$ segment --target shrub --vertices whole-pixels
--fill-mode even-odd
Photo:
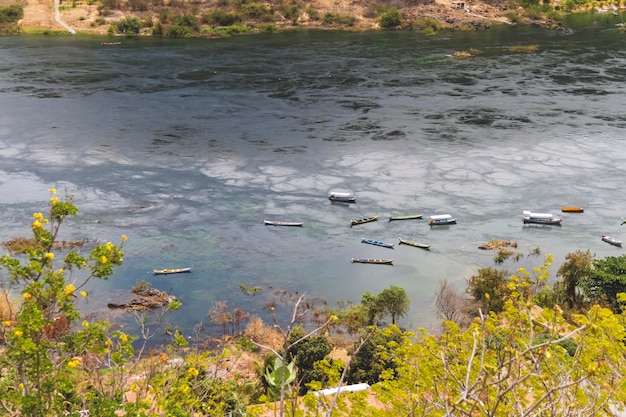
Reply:
[[[18,21],[23,18],[24,14],[23,7],[20,5],[11,5],[9,6],[4,6],[0,7],[0,24],[7,23],[13,23]]]
[[[221,9],[217,9],[202,15],[201,20],[204,23],[211,25],[226,26],[230,26],[237,23],[240,23],[242,19],[238,14],[233,13],[229,13]]]
[[[257,3],[249,3],[241,5],[240,10],[244,17],[263,21],[274,21],[273,13],[268,7],[263,4]]]
[[[344,15],[337,13],[327,12],[323,18],[323,23],[327,25],[336,25],[353,26],[356,22],[356,17],[353,15]]]
[[[141,26],[141,23],[139,19],[134,17],[129,17],[115,23],[117,33],[134,34],[139,34]]]
[[[402,16],[399,10],[395,8],[390,8],[390,9],[382,13],[379,19],[380,26],[384,29],[392,29],[397,27],[402,24]]]
[[[320,20],[320,15],[318,10],[314,8],[310,7],[306,7],[305,11],[308,15],[310,20],[312,20],[316,21]]]

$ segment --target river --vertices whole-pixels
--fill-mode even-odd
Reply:
[[[413,32],[342,33],[312,31],[237,37],[223,40],[124,39],[119,47],[102,47],[95,38],[27,36],[0,38],[0,201],[1,239],[29,235],[32,213],[46,207],[49,187],[73,194],[81,213],[63,229],[63,239],[119,240],[126,233],[125,262],[108,281],[90,283],[87,310],[114,321],[125,321],[125,315],[107,310],[106,303],[126,298],[131,287],[143,280],[182,299],[183,307],[166,319],[187,334],[219,332],[206,315],[214,302],[222,300],[269,320],[264,307],[280,288],[324,299],[333,308],[341,299],[357,303],[366,291],[376,294],[392,285],[404,287],[412,302],[409,314],[398,322],[408,329],[437,326],[432,304],[441,280],[449,280],[460,292],[479,267],[494,266],[509,270],[542,265],[544,256],[529,256],[536,248],[554,255],[553,276],[568,252],[589,249],[598,258],[623,254],[623,250],[601,241],[603,233],[626,239],[620,218],[626,216],[624,136],[626,127],[626,46],[612,16],[596,16],[563,32],[524,27],[494,27],[486,31],[443,33],[429,37]],[[494,254],[477,247],[492,238],[516,241],[522,258],[495,265]],[[550,212],[563,217],[562,227],[522,225],[522,210]],[[357,204],[332,204],[326,197],[330,189],[354,191]],[[428,215],[450,213],[459,220],[455,226],[428,227]],[[152,268],[192,267],[191,274],[152,276]],[[351,264],[350,258],[391,258],[394,266]],[[264,219],[304,222],[303,228],[263,226]],[[397,244],[398,236],[432,245],[428,251]],[[424,219],[388,222],[389,215],[423,213]],[[396,244],[394,250],[363,244],[364,237]],[[379,214],[379,221],[350,227],[350,220]],[[513,53],[509,47],[537,45],[537,53]],[[255,297],[243,295],[239,285],[262,287]],[[583,206],[585,213],[560,213],[561,206]],[[476,49],[471,59],[454,58],[453,52]]]

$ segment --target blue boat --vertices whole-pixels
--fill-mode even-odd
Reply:
[[[382,242],[383,241],[378,241],[373,239],[361,238],[361,242],[388,248],[394,248],[394,244]]]

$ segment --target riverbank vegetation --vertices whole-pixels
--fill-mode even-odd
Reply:
[[[588,250],[571,253],[559,269],[553,288],[548,285],[552,256],[546,255],[542,264],[530,271],[522,268],[513,273],[489,267],[478,270],[468,281],[467,291],[461,294],[444,281],[436,295],[435,306],[443,322],[436,332],[403,330],[394,323],[408,312],[410,302],[403,288],[392,286],[377,295],[365,293],[359,304],[344,302],[335,307],[304,293],[273,290],[274,300],[265,306],[271,321],[265,324],[255,312],[229,308],[226,301],[215,302],[208,314],[212,322],[221,326],[224,334],[191,345],[182,330],[161,325],[164,315],[185,306],[177,301],[146,311],[131,310],[140,326],[136,335],[82,311],[84,301],[100,295],[87,292],[89,280],[112,278],[114,267],[123,263],[125,235],[118,244],[96,241],[84,256],[83,246],[59,245],[62,224],[79,213],[70,196],[60,197],[52,188],[48,213],[35,212],[31,221],[33,239],[12,239],[21,243],[19,252],[1,257],[0,406],[4,414],[15,416],[123,416],[332,416],[406,416],[547,415],[608,416],[626,404],[626,273],[626,255],[595,260]],[[317,395],[318,390],[354,384],[368,389],[350,394]],[[169,335],[169,342],[149,351],[147,343],[158,332]],[[242,286],[243,293],[253,298],[263,288]]]
[[[256,33],[303,29],[382,30],[402,29],[419,31],[426,34],[433,34],[442,29],[465,30],[483,30],[497,24],[524,24],[562,30],[562,22],[567,14],[582,11],[615,11],[625,7],[620,0],[601,1],[593,0],[571,0],[552,2],[537,0],[471,1],[432,0],[421,2],[378,1],[374,0],[345,1],[315,0],[308,1],[298,0],[289,1],[275,0],[261,2],[253,0],[195,0],[190,2],[177,0],[61,0],[60,18],[78,32],[115,36],[203,37],[209,38]],[[17,18],[21,23],[4,27],[16,31],[62,31],[52,17],[52,0],[46,7],[17,0],[0,0],[0,4],[11,8],[10,19]],[[23,17],[13,14],[19,10],[25,10]]]

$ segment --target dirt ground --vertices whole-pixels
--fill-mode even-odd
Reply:
[[[466,10],[454,8],[452,0],[428,0],[401,10],[405,19],[415,19],[429,17],[440,21],[455,22],[479,22],[486,21],[481,17],[508,22],[505,16],[507,10],[500,7],[493,6],[485,2],[474,0],[464,3],[471,13]],[[155,17],[155,12],[125,12],[117,11],[111,15],[104,17],[100,16],[96,5],[89,5],[85,2],[78,2],[75,7],[61,9],[60,16],[67,24],[78,32],[98,34],[103,35],[107,33],[110,23],[132,15],[140,18]],[[22,28],[41,30],[65,30],[54,20],[54,0],[17,0],[24,6],[24,18],[19,22]],[[309,4],[323,14],[328,11],[333,13],[350,14],[357,16],[357,29],[366,30],[377,28],[377,19],[366,17],[369,7],[365,7],[365,2],[346,0],[312,0]],[[299,27],[315,27],[320,22],[309,21],[305,18],[299,22]],[[0,5],[15,4],[16,0],[0,0]]]

